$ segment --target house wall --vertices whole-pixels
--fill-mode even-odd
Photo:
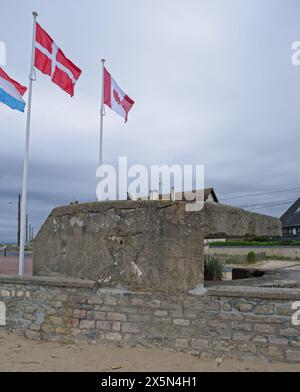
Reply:
[[[292,240],[300,240],[300,227],[299,225],[297,226],[283,226],[283,239]]]
[[[215,202],[215,201],[211,193],[207,196],[207,197],[206,201],[209,202]]]
[[[292,308],[293,301],[300,300],[300,290],[284,289],[271,289],[236,287],[211,288],[205,296],[181,294],[172,295],[160,292],[145,292],[100,288],[96,282],[83,280],[48,278],[23,278],[0,276],[0,301],[6,305],[6,325],[0,329],[12,329],[30,339],[74,343],[83,341],[96,343],[105,341],[128,345],[139,345],[162,348],[210,357],[260,358],[295,363],[300,361],[300,326],[292,326],[292,316],[295,312]]]

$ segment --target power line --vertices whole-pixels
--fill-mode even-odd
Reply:
[[[281,204],[285,204],[294,202],[294,199],[290,199],[288,200],[280,200],[276,201],[264,202],[253,204],[244,205],[238,206],[241,208],[247,208],[259,206],[269,206]]]
[[[292,203],[289,201],[284,201],[286,202],[275,203],[272,205],[263,205],[255,208],[251,207],[250,206],[250,211],[255,211],[263,209],[269,209],[280,206],[286,205]]]
[[[252,197],[261,196],[269,194],[279,193],[284,192],[296,192],[296,191],[300,192],[300,188],[299,187],[297,188],[292,188],[288,189],[276,190],[259,193],[246,194],[239,196],[234,196],[225,198],[221,198],[223,202],[223,200],[230,200],[235,199]],[[229,193],[228,195],[230,195]]]

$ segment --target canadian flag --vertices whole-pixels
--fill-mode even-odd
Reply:
[[[109,72],[104,67],[104,104],[106,105],[114,111],[125,119],[125,122],[127,122],[128,114],[135,102],[125,94],[115,81],[111,76]]]
[[[37,22],[36,25],[35,55],[34,66],[43,73],[49,75],[52,81],[73,97],[74,93],[74,87],[81,74],[82,71],[67,58],[62,51],[42,27]]]

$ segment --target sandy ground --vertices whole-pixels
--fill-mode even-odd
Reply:
[[[227,372],[256,371],[270,372],[275,371],[300,371],[300,364],[291,364],[271,363],[260,361],[241,361],[225,359],[220,365],[216,360],[203,359],[187,354],[138,347],[134,348],[122,347],[112,344],[101,344],[93,345],[85,344],[67,345],[59,343],[31,341],[15,335],[0,331],[0,371],[75,371],[89,371],[110,372],[119,371],[123,372],[156,371],[192,371],[199,372],[203,371],[218,372],[223,371]]]
[[[228,372],[255,371],[271,372],[276,371],[295,371],[300,372],[300,364],[269,363],[262,361],[241,361],[226,359],[218,364],[215,360],[201,359],[191,355],[140,347],[132,348],[109,344],[90,345],[86,344],[68,345],[58,343],[31,341],[16,335],[0,331],[0,371],[100,371],[105,372],[122,371],[136,372],[143,371],[192,371],[199,372],[203,371],[216,372],[224,371]],[[18,268],[18,257],[0,257],[0,274],[17,274]],[[257,263],[256,267],[260,267],[279,268],[298,263],[277,261],[265,263]],[[32,275],[32,258],[26,258],[26,275]]]

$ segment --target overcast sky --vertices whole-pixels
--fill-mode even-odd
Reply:
[[[279,216],[288,208],[288,200],[296,199],[300,192],[300,68],[291,64],[291,46],[294,41],[300,41],[300,2],[296,0],[126,0],[1,0],[0,41],[5,42],[7,49],[7,63],[4,70],[21,83],[27,85],[30,59],[32,27],[32,10],[39,13],[38,21],[71,60],[84,71],[76,86],[75,96],[71,98],[38,71],[33,93],[32,128],[31,127],[28,215],[36,231],[54,206],[63,205],[75,199],[81,201],[96,200],[96,172],[98,156],[101,58],[107,58],[107,68],[123,89],[136,103],[130,114],[128,124],[108,109],[105,119],[104,150],[104,162],[113,163],[121,156],[127,156],[130,163],[148,164],[205,164],[206,186],[213,186],[220,199],[235,205],[250,205],[259,212]],[[17,206],[9,203],[16,202],[21,186],[26,115],[0,104],[0,242],[16,241]],[[263,208],[262,204],[276,201],[275,205]]]

